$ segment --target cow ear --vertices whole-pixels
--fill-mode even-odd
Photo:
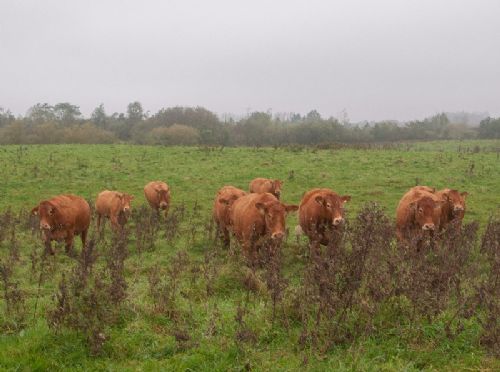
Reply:
[[[262,215],[266,214],[268,209],[267,208],[264,203],[259,202],[255,204],[255,206],[259,211]]]
[[[226,205],[229,205],[229,200],[222,198],[220,198],[219,201],[219,203]]]
[[[444,202],[449,202],[450,200],[449,195],[445,193],[446,194],[442,194],[441,197],[441,201]]]
[[[285,205],[285,209],[287,213],[293,212],[298,210],[299,208],[299,206],[297,205]]]
[[[319,195],[315,197],[315,200],[318,204],[323,205],[324,205],[324,198],[320,195]]]
[[[459,194],[461,195],[464,199],[470,194],[468,192],[463,192]]]
[[[39,214],[39,206],[37,206],[31,210],[31,215],[34,215],[35,216]]]
[[[342,202],[345,203],[351,200],[351,196],[349,195],[345,195],[341,197]]]
[[[450,191],[452,190],[448,189],[444,189],[442,193],[442,195],[444,195],[446,199],[449,199],[450,195]]]

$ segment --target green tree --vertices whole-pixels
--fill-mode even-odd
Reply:
[[[144,113],[143,108],[141,103],[137,101],[131,103],[129,103],[127,107],[127,119],[132,122],[135,123],[142,121],[144,118]]]
[[[39,124],[44,122],[53,121],[56,119],[53,106],[52,106],[47,103],[38,103],[29,109],[27,114],[27,118],[36,124]]]
[[[306,121],[311,122],[317,122],[322,120],[321,116],[317,110],[311,110],[306,116]]]
[[[15,119],[10,110],[5,110],[4,108],[0,107],[0,127],[6,126],[7,125],[14,121]]]
[[[97,127],[101,128],[105,128],[107,123],[107,116],[104,107],[105,106],[101,103],[98,107],[95,108],[91,115],[91,120]]]
[[[73,105],[67,102],[62,102],[64,103],[59,103],[54,106],[53,109],[54,114],[57,120],[61,122],[66,125],[74,123],[81,115],[80,111],[79,106]]]
[[[479,129],[479,137],[482,138],[500,139],[500,118],[494,119],[490,118],[486,118],[480,122]]]

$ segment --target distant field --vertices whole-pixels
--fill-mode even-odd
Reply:
[[[500,141],[447,141],[422,143],[402,144],[393,149],[360,150],[356,149],[328,150],[317,150],[306,148],[275,149],[225,148],[221,151],[190,147],[163,147],[116,145],[88,145],[6,146],[0,147],[0,171],[2,175],[0,209],[11,207],[15,209],[31,207],[41,199],[61,193],[69,192],[93,199],[103,189],[118,189],[136,195],[135,205],[144,204],[143,187],[150,180],[163,179],[172,187],[173,203],[182,202],[192,205],[197,202],[207,214],[216,191],[223,185],[229,184],[246,189],[250,180],[255,177],[270,177],[285,180],[283,198],[287,203],[298,203],[304,191],[314,187],[329,187],[340,193],[353,195],[348,209],[355,212],[367,201],[377,201],[392,215],[402,194],[409,188],[417,184],[454,188],[469,192],[467,219],[476,219],[484,223],[500,204]]]
[[[171,317],[151,310],[154,301],[148,293],[150,272],[156,264],[163,275],[178,251],[186,251],[191,263],[202,270],[211,240],[206,236],[214,195],[221,186],[230,184],[245,189],[253,177],[279,178],[284,181],[282,200],[287,203],[299,204],[302,193],[313,187],[326,187],[353,197],[348,206],[348,216],[353,218],[367,202],[376,201],[392,220],[397,203],[404,192],[415,184],[455,188],[469,193],[465,223],[478,220],[481,232],[489,219],[500,212],[500,141],[448,141],[405,144],[384,147],[329,149],[321,150],[300,147],[280,148],[230,148],[162,147],[119,145],[62,145],[0,146],[0,212],[30,210],[41,200],[62,193],[75,193],[93,201],[102,189],[125,191],[135,196],[132,206],[136,208],[144,204],[143,185],[152,180],[165,180],[172,189],[172,208],[183,206],[186,214],[180,221],[178,238],[167,240],[158,234],[154,249],[138,252],[135,237],[129,241],[130,256],[126,259],[127,300],[119,322],[108,330],[108,340],[100,356],[92,357],[85,345],[85,336],[66,328],[55,334],[47,325],[46,314],[53,306],[53,296],[64,271],[68,274],[75,262],[60,249],[50,261],[50,269],[39,286],[38,271],[31,269],[34,254],[42,254],[37,236],[31,234],[25,225],[17,230],[20,255],[12,276],[26,296],[27,319],[25,327],[0,326],[0,368],[13,370],[46,369],[172,370],[241,370],[248,367],[256,370],[325,369],[352,370],[483,369],[500,370],[500,361],[489,355],[478,342],[478,325],[473,319],[468,322],[462,335],[452,340],[442,339],[443,318],[431,323],[405,324],[403,334],[391,330],[336,346],[324,353],[297,347],[302,325],[294,323],[287,328],[271,323],[269,315],[269,295],[265,290],[249,295],[242,282],[244,268],[221,251],[216,254],[211,280],[213,288],[210,295],[202,295],[207,276],[193,277],[188,270],[180,278],[180,306],[183,321],[177,324]],[[285,276],[293,287],[298,285],[306,259],[291,237],[283,249]],[[238,306],[249,299],[247,323],[255,332],[256,339],[241,346],[234,338],[239,325],[235,318]],[[171,330],[180,324],[191,340],[183,343]],[[9,250],[8,238],[0,242],[0,259],[6,263]],[[290,230],[297,224],[296,214],[287,219]],[[82,246],[77,238],[75,251],[80,252]],[[97,265],[104,265],[104,259],[100,256]],[[33,314],[38,295],[37,312]]]

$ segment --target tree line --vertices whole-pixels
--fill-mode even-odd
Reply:
[[[500,139],[500,118],[485,118],[478,127],[470,127],[464,123],[452,123],[444,113],[438,114],[426,119],[406,122],[384,121],[372,123],[352,124],[346,119],[342,120],[333,117],[323,118],[315,109],[304,115],[294,113],[273,115],[269,112],[253,112],[240,119],[229,118],[221,119],[214,113],[202,107],[173,107],[163,108],[153,115],[145,112],[140,102],[133,102],[128,105],[125,113],[107,114],[103,104],[99,105],[89,117],[83,117],[79,107],[70,103],[60,103],[52,105],[46,103],[33,105],[25,115],[16,117],[8,110],[0,108],[0,144],[115,143],[125,143],[159,145],[210,145],[233,146],[276,146],[297,144],[304,145],[315,145],[329,143],[364,143],[398,141],[461,139],[483,138]]]

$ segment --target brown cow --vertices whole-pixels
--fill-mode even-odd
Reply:
[[[131,207],[130,204],[134,197],[128,194],[115,191],[103,190],[98,196],[96,200],[95,205],[97,216],[97,229],[100,230],[101,218],[109,218],[113,229],[117,231],[121,230],[126,223],[130,214]]]
[[[450,223],[454,223],[456,222],[458,227],[460,227],[465,214],[466,209],[465,200],[468,194],[467,192],[461,192],[447,188],[437,191],[436,195],[446,202],[442,205],[441,222],[440,228],[443,229],[447,227]]]
[[[439,230],[440,222],[441,208],[444,203],[436,194],[427,191],[419,186],[411,189],[403,196],[398,205],[396,212],[396,233],[397,237],[400,242],[408,242],[410,238],[416,234],[421,235],[422,232],[429,231],[432,236],[434,232]]]
[[[153,210],[154,210],[159,214],[160,209],[165,211],[165,217],[167,217],[168,212],[170,205],[170,190],[169,186],[165,183],[161,181],[152,181],[147,184],[144,188],[145,197],[148,202]]]
[[[257,178],[252,180],[249,185],[249,189],[250,193],[272,193],[279,201],[281,194],[281,190],[283,183],[283,181],[277,179],[275,180],[263,178]]]
[[[75,235],[80,235],[83,249],[85,248],[86,238],[90,223],[91,215],[90,207],[86,200],[80,197],[73,195],[60,195],[47,200],[41,201],[38,206],[32,209],[31,214],[40,216],[40,228],[42,231],[42,238],[47,252],[54,254],[50,241],[65,241],[65,248],[68,255],[71,251]]]
[[[253,265],[257,263],[258,253],[264,242],[269,242],[269,238],[275,248],[278,248],[285,234],[285,218],[287,213],[298,210],[298,206],[294,205],[286,205],[282,203],[273,195],[269,193],[263,193],[259,194],[253,193],[241,197],[235,200],[230,210],[230,219],[233,232],[235,236],[242,246],[243,252]]]
[[[247,194],[242,190],[232,186],[223,186],[218,192],[214,202],[213,213],[213,218],[217,226],[217,233],[221,238],[225,247],[229,247],[230,241],[229,231],[230,221],[230,208],[236,199]]]
[[[436,195],[438,198],[444,202],[441,207],[440,230],[444,229],[451,223],[457,223],[460,228],[466,209],[465,200],[468,194],[467,192],[461,192],[447,188],[438,191],[434,188],[426,186],[416,186],[409,190],[412,191],[426,191]]]
[[[296,228],[296,233],[303,232],[308,236],[312,247],[319,244],[327,246],[331,241],[332,237],[331,232],[335,229],[342,228],[345,221],[344,216],[344,207],[345,203],[351,200],[351,196],[347,195],[341,196],[332,190],[327,188],[315,188],[305,193],[301,201],[299,209],[299,220],[300,228]]]

